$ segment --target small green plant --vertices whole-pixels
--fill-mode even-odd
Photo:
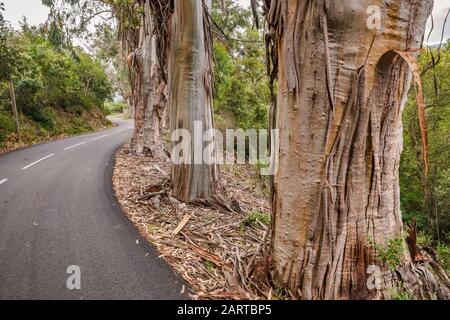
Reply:
[[[242,226],[250,226],[257,227],[258,225],[258,221],[262,223],[267,226],[269,226],[271,222],[271,217],[269,213],[263,213],[258,211],[254,211],[249,213],[245,220],[243,221]]]
[[[422,246],[428,247],[434,249],[437,255],[439,264],[448,272],[450,272],[450,246],[444,242],[434,241],[431,235],[430,235],[425,232],[421,231],[417,237],[417,243]]]
[[[398,285],[392,289],[391,296],[391,300],[414,300],[414,298],[412,295],[399,285]]]
[[[13,118],[8,113],[1,110],[0,111],[0,142],[1,144],[5,138],[12,132],[15,130],[15,124]]]
[[[156,233],[157,229],[158,229],[155,225],[149,224],[146,225],[147,229],[147,233],[150,234],[152,234]]]
[[[447,273],[450,273],[450,246],[443,243],[438,243],[436,246],[436,251],[439,261],[439,262],[444,269],[445,269]]]
[[[399,237],[393,238],[389,240],[387,247],[381,245],[376,243],[373,239],[369,239],[369,242],[376,251],[378,256],[383,263],[388,265],[394,271],[401,263],[401,257],[403,253],[404,249],[404,243],[403,239],[400,235]]]
[[[204,265],[208,271],[213,272],[216,268],[214,264],[214,263],[211,262],[207,260],[205,260],[204,263]]]
[[[126,107],[124,103],[119,101],[115,102],[113,102],[109,101],[105,103],[105,110],[107,114],[111,114],[122,113]]]
[[[420,231],[417,236],[417,244],[423,246],[428,247],[432,247],[433,243],[433,241],[432,236],[422,231]]]
[[[270,164],[269,162],[265,161],[258,160],[256,164],[256,169],[259,171],[263,170],[261,169],[265,169],[269,168]]]

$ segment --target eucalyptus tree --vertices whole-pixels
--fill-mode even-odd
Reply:
[[[167,98],[167,90],[168,46],[170,37],[169,30],[170,21],[173,10],[173,5],[172,1],[162,0],[145,0],[140,2],[143,13],[139,36],[139,47],[131,54],[129,63],[133,66],[136,73],[137,88],[136,95],[135,118],[135,129],[132,141],[132,148],[136,153],[145,154],[158,158],[166,158],[166,153],[163,141],[163,132],[166,126]]]
[[[268,29],[267,35],[272,75],[277,76],[278,90],[276,119],[280,134],[278,172],[274,179],[272,259],[275,277],[292,295],[304,299],[364,299],[387,296],[397,280],[403,281],[408,292],[420,298],[450,298],[448,277],[437,269],[431,273],[426,267],[414,264],[421,259],[404,250],[402,215],[400,210],[399,167],[402,145],[402,112],[412,80],[413,53],[421,48],[426,22],[433,5],[431,0],[356,1],[340,0],[264,0]],[[396,274],[391,271],[382,252],[389,252],[397,257]],[[374,287],[369,284],[373,270],[380,270],[375,275]],[[400,250],[391,250],[394,244],[400,245]]]
[[[178,163],[173,163],[171,173],[173,188],[173,194],[184,202],[198,198],[208,198],[216,193],[218,181],[218,168],[215,159],[215,152],[209,153],[208,161],[204,162],[203,151],[210,142],[203,141],[203,133],[213,129],[213,82],[211,57],[212,53],[209,14],[212,3],[208,0],[176,0],[172,19],[169,56],[169,99],[171,131],[175,133],[180,130],[185,130],[190,133],[192,139],[187,143],[189,148],[181,151],[183,155],[175,154],[185,160]],[[195,125],[200,123],[201,137],[195,136]],[[201,152],[194,145],[196,140],[200,140]],[[179,142],[180,137],[176,136],[172,146]]]

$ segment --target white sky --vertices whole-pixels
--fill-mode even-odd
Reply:
[[[5,14],[5,18],[11,22],[14,27],[19,27],[19,22],[25,15],[30,25],[38,25],[46,20],[48,12],[48,8],[47,8],[41,4],[41,0],[0,0],[0,1],[4,2],[6,11]],[[435,24],[434,30],[430,38],[430,43],[438,43],[440,40],[444,18],[450,6],[450,0],[435,0],[434,10],[433,13]],[[447,22],[444,39],[450,38],[450,18]],[[244,5],[248,6],[251,0],[238,0]],[[428,34],[431,23],[429,22],[426,35]]]

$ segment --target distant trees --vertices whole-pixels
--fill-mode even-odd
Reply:
[[[166,86],[167,80],[167,55],[164,44],[168,41],[167,27],[170,23],[170,15],[173,10],[171,1],[164,0],[158,1],[148,0],[122,1],[100,0],[91,2],[83,0],[68,3],[75,8],[72,14],[78,17],[80,28],[85,28],[89,21],[104,13],[111,14],[115,19],[117,25],[113,26],[107,22],[102,24],[102,28],[108,33],[110,29],[114,27],[114,33],[117,37],[113,42],[119,42],[117,55],[113,58],[111,56],[106,58],[114,60],[114,65],[117,70],[115,80],[116,88],[132,109],[130,113],[135,121],[133,136],[130,145],[130,151],[137,154],[145,154],[160,158],[167,157],[163,142],[162,133],[165,124],[167,108]],[[104,35],[98,33],[94,43],[107,49],[109,45],[100,40]],[[80,9],[82,13],[80,18],[76,13],[76,8]],[[108,54],[107,50],[102,49],[103,53]],[[57,1],[52,4],[56,5]]]
[[[111,85],[101,64],[83,51],[75,48],[59,48],[49,42],[45,29],[29,27],[25,24],[20,32],[15,32],[5,27],[0,30],[0,79],[14,84],[17,107],[17,120],[21,114],[42,126],[45,130],[54,131],[57,126],[55,113],[62,112],[81,115],[85,111],[96,109],[102,110],[104,102],[111,97]],[[0,135],[3,139],[9,133],[9,126],[6,115],[3,118],[3,112],[8,104],[7,96],[11,96],[12,90],[12,85],[5,87],[0,84],[0,117],[3,121]]]
[[[244,129],[263,129],[268,127],[268,113],[270,97],[268,78],[266,74],[266,62],[263,31],[255,29],[252,24],[252,18],[250,10],[242,7],[234,0],[223,1],[224,9],[220,1],[213,1],[212,17],[220,27],[220,31],[213,27],[214,45],[214,79],[215,87],[214,96],[215,124],[217,128],[223,130],[231,126]]]
[[[424,92],[427,102],[427,123],[429,139],[429,156],[430,168],[428,176],[425,175],[423,159],[423,148],[420,136],[420,130],[417,120],[417,110],[415,98],[411,95],[406,106],[403,117],[404,129],[404,150],[402,156],[400,181],[402,210],[405,220],[409,222],[414,218],[417,220],[418,228],[432,237],[434,241],[446,243],[450,242],[450,200],[448,196],[448,190],[450,190],[450,152],[449,148],[450,126],[450,113],[448,109],[450,102],[450,80],[447,76],[450,72],[450,42],[442,46],[439,55],[436,47],[432,51],[422,50],[419,61],[422,69],[432,60],[431,53],[436,61],[440,54],[440,63],[427,71],[423,76]]]
[[[11,104],[11,108],[14,119],[16,135],[19,140],[20,138],[20,127],[16,99],[14,83],[14,77],[17,73],[21,62],[21,58],[18,51],[17,45],[12,41],[13,33],[4,23],[2,14],[0,17],[0,81],[4,81],[8,82],[8,86],[9,96]],[[0,14],[3,9],[0,3]]]
[[[374,1],[280,0],[262,0],[267,24],[265,39],[250,27],[249,11],[242,12],[233,0],[218,1],[212,16],[221,27],[215,28],[210,24],[210,0],[149,0],[121,1],[106,0],[94,2],[108,5],[118,22],[118,36],[122,46],[122,58],[127,61],[130,96],[135,112],[135,128],[131,146],[133,152],[155,156],[163,154],[162,143],[163,112],[169,110],[172,134],[180,129],[188,131],[193,138],[195,121],[201,124],[202,133],[215,127],[213,120],[214,103],[223,123],[229,115],[234,126],[265,128],[267,122],[280,129],[279,170],[274,179],[273,209],[274,214],[270,257],[276,282],[291,296],[303,299],[370,299],[379,294],[386,298],[398,282],[403,282],[409,294],[422,298],[449,298],[448,281],[435,264],[434,271],[414,264],[419,257],[407,251],[403,235],[404,228],[400,206],[400,183],[407,194],[426,198],[418,210],[428,212],[425,218],[439,240],[447,226],[439,213],[448,207],[445,153],[447,116],[433,112],[447,97],[442,96],[428,106],[439,144],[430,148],[431,161],[440,169],[425,178],[419,141],[422,137],[417,125],[417,117],[410,107],[405,114],[408,147],[401,167],[417,180],[409,185],[399,177],[402,143],[402,114],[412,82],[411,71],[405,57],[412,59],[422,44],[424,28],[432,6],[432,0],[378,2],[378,10],[369,10]],[[217,192],[218,168],[216,164],[194,164],[193,141],[188,141],[191,148],[179,155],[190,163],[173,163],[171,173],[173,194],[182,201],[209,197]],[[368,285],[369,271],[379,267],[382,287],[372,290]],[[424,79],[427,92],[447,87],[446,80]],[[417,249],[412,229],[408,245],[412,251]],[[382,15],[369,24],[370,12],[378,12]],[[262,40],[267,44],[267,61],[263,60]],[[264,61],[268,64],[270,78],[263,73]],[[410,209],[414,201],[403,201],[403,207]],[[211,35],[220,40],[212,46]],[[201,141],[202,152],[209,141]],[[215,69],[216,91],[212,89]],[[445,70],[436,69],[444,79]],[[216,66],[211,63],[214,53]]]

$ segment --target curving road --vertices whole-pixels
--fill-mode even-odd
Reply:
[[[116,120],[118,127],[104,131],[39,145],[0,156],[0,299],[183,299],[181,293],[183,282],[144,240],[122,213],[114,196],[111,182],[114,152],[132,135],[132,121]],[[68,290],[67,283],[77,286],[77,270],[66,273],[69,266],[79,266],[81,289]]]

